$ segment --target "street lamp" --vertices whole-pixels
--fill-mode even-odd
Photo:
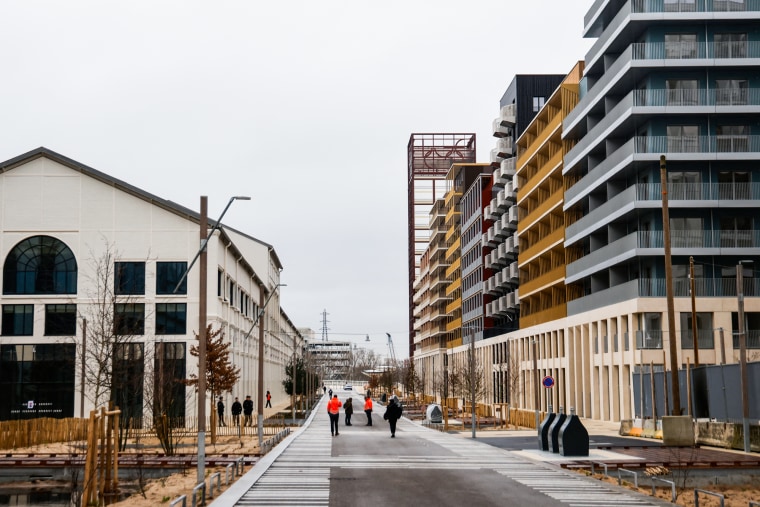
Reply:
[[[206,391],[206,353],[207,299],[207,253],[206,249],[208,241],[217,229],[221,229],[221,220],[234,200],[251,200],[249,196],[232,196],[212,229],[208,233],[208,221],[207,210],[208,196],[200,196],[200,248],[175,287],[173,293],[178,291],[196,260],[200,260],[199,271],[199,336],[198,355],[199,361],[198,384],[198,442],[197,465],[197,483],[205,481],[205,423],[206,415],[205,411]]]
[[[264,401],[264,371],[264,327],[263,325],[259,327],[258,362],[258,387],[257,406],[258,404],[257,418],[258,440],[260,449],[263,443]],[[248,339],[254,328],[264,314],[265,310],[271,299],[279,287],[287,286],[285,284],[277,284],[269,293],[265,301],[261,302],[261,307],[252,325],[244,339]]]

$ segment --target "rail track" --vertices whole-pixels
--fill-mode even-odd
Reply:
[[[57,453],[1,453],[0,458],[0,469],[9,468],[38,468],[75,467],[84,466],[86,455],[78,453],[67,454]],[[189,468],[197,466],[197,454],[179,454],[168,456],[164,454],[146,453],[119,453],[118,464],[120,468]],[[205,463],[207,467],[226,466],[237,461],[242,458],[244,466],[253,466],[260,458],[259,454],[228,454],[205,455]]]

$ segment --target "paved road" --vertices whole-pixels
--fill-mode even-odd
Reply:
[[[250,471],[213,502],[213,506],[320,506],[345,507],[391,505],[395,507],[437,505],[470,507],[516,505],[528,507],[554,505],[581,506],[648,506],[669,504],[613,486],[471,439],[439,432],[404,419],[400,420],[395,439],[391,438],[387,423],[382,420],[383,407],[376,403],[372,427],[368,427],[363,412],[355,413],[352,427],[344,427],[342,413],[340,436],[330,436],[325,397],[305,425],[266,456]],[[362,407],[360,398],[355,394],[354,407]],[[351,394],[340,393],[341,400]]]

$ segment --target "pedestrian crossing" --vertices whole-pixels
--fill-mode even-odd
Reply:
[[[237,502],[238,506],[274,507],[287,506],[328,506],[330,498],[330,483],[331,469],[368,469],[375,470],[392,469],[465,471],[470,470],[490,470],[546,496],[546,504],[561,504],[569,507],[630,506],[642,507],[660,505],[643,496],[595,482],[560,469],[527,460],[515,454],[475,440],[461,438],[425,428],[406,420],[401,420],[399,427],[405,435],[423,439],[444,449],[456,457],[449,459],[420,455],[393,455],[379,456],[366,454],[331,456],[333,439],[325,437],[323,428],[317,423],[303,429],[300,434],[274,462],[260,478]]]

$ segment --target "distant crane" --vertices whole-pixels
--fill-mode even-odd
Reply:
[[[391,362],[394,364],[396,363],[396,359],[395,350],[393,343],[392,338],[390,334],[386,332],[386,334],[388,338],[388,345],[390,357]]]

